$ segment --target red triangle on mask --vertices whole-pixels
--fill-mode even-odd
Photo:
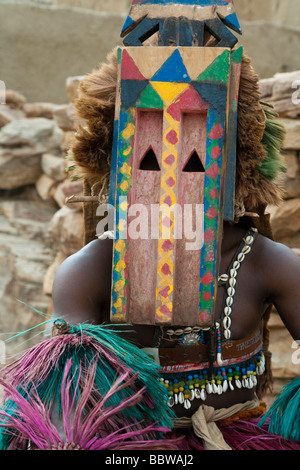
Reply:
[[[134,61],[127,51],[125,50],[124,50],[122,56],[121,80],[146,80],[139,70]]]

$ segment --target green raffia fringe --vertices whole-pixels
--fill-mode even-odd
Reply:
[[[168,394],[162,386],[158,384],[159,378],[159,365],[155,363],[145,352],[127,340],[121,337],[120,332],[111,329],[111,325],[105,325],[101,326],[86,324],[82,324],[78,326],[70,326],[69,334],[81,335],[83,333],[93,338],[114,354],[121,363],[132,370],[134,374],[138,373],[140,386],[146,386],[148,392],[151,397],[157,397],[155,404],[154,416],[149,419],[156,421],[160,420],[160,425],[168,427],[172,426],[172,422],[169,416],[174,416],[170,411],[166,412],[168,408],[167,403]],[[104,375],[105,370],[103,362],[97,368],[97,374],[99,374],[99,386],[106,381],[108,390],[110,389],[111,383]],[[115,380],[115,372],[112,368],[111,373],[112,380]],[[132,410],[128,411],[132,416]],[[143,418],[139,415],[137,419]]]
[[[136,406],[122,410],[124,419],[134,420],[141,422],[155,423],[159,426],[172,429],[172,419],[176,416],[168,406],[168,392],[159,381],[159,366],[143,351],[120,336],[116,330],[107,325],[81,324],[77,326],[68,325],[67,332],[44,341],[24,353],[11,370],[17,390],[25,397],[29,394],[36,393],[47,408],[51,408],[55,402],[59,416],[62,411],[61,394],[60,390],[64,378],[65,366],[70,358],[73,362],[68,376],[74,382],[74,390],[70,389],[71,394],[75,392],[76,385],[80,369],[96,363],[94,378],[94,387],[104,396],[108,393],[118,377],[121,363],[121,369],[125,367],[131,370],[133,374],[138,374],[137,385],[138,389],[146,386],[148,401],[144,400]],[[133,390],[127,387],[112,395],[107,402],[107,406],[117,406],[123,400],[134,394]],[[97,343],[111,353],[113,360],[109,360],[104,356],[99,358],[94,348],[89,346],[88,336],[91,338],[91,344]],[[5,428],[0,429],[0,450],[7,450],[11,437],[5,433]],[[13,416],[17,405],[8,398],[2,408]],[[52,341],[49,349],[51,358],[48,364],[44,366],[48,359],[43,360],[43,345],[48,344]],[[83,339],[82,343],[78,341],[64,345],[64,337],[70,334]],[[18,370],[23,370],[21,377],[29,376],[31,380],[20,383],[20,379],[16,375]],[[32,372],[31,366],[31,354],[35,365],[41,363],[40,370]],[[78,402],[80,392],[77,392],[75,403]],[[62,324],[67,324],[62,320],[57,321]],[[11,382],[10,371],[7,378]],[[59,351],[58,358],[54,355]],[[60,340],[62,342],[57,349]]]
[[[265,103],[261,103],[263,107],[266,117],[266,125],[262,143],[266,149],[267,157],[263,160],[262,164],[258,167],[258,171],[263,175],[263,177],[270,181],[274,181],[280,172],[286,172],[286,168],[281,161],[280,152],[282,148],[285,134],[285,128],[276,120],[277,114],[273,110],[273,108]]]
[[[269,419],[269,432],[283,437],[296,442],[300,442],[300,377],[292,381],[283,388],[281,393],[277,396],[275,401],[258,425],[260,428]]]

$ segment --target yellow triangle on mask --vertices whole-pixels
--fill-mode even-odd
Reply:
[[[171,105],[176,99],[176,98],[189,88],[190,84],[188,83],[179,83],[161,82],[151,81],[150,83],[155,90],[163,101],[165,106],[167,107]]]

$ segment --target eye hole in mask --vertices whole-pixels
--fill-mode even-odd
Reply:
[[[204,173],[205,171],[204,167],[197,152],[195,150],[191,155],[183,170],[183,172],[190,172],[188,173],[195,172]]]
[[[149,171],[160,171],[160,169],[157,158],[152,148],[153,147],[150,147],[142,159],[140,165],[140,170]]]

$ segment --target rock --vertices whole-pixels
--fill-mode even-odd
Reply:
[[[274,381],[273,388],[273,396],[281,391],[283,386],[284,386],[291,380],[299,376],[299,363],[294,362],[294,359],[299,360],[299,354],[296,350],[296,345],[292,337],[287,330],[283,322],[275,309],[273,309],[268,325],[270,332],[270,350],[272,354],[272,369]]]
[[[285,327],[282,320],[281,319],[275,308],[274,308],[270,316],[270,321],[269,319],[268,325],[270,329],[281,328],[281,329]]]
[[[286,135],[284,140],[283,149],[288,150],[299,150],[300,148],[300,120],[290,119],[285,118],[281,118],[277,120],[285,127],[286,131]]]
[[[295,118],[300,115],[300,70],[287,73],[276,73],[273,78],[261,80],[260,85],[261,97],[266,101],[272,103],[276,112],[282,117]]]
[[[61,104],[65,103],[67,97],[65,87],[66,77],[80,75],[90,72],[100,62],[105,60],[108,53],[117,43],[122,43],[119,34],[129,9],[128,0],[101,1],[106,10],[111,9],[111,15],[104,11],[89,11],[85,8],[73,8],[74,0],[69,1],[69,7],[65,5],[55,6],[56,0],[43,1],[39,0],[1,0],[0,31],[0,42],[2,46],[0,50],[1,78],[5,82],[25,95],[29,102],[40,102],[45,101]],[[127,3],[127,12],[122,15],[115,12],[119,10],[119,3]],[[91,3],[97,7],[100,0],[92,0]],[[86,0],[80,0],[81,6],[85,5]]]
[[[297,152],[295,151],[290,151],[292,152],[287,152],[283,154],[283,159],[287,170],[286,175],[287,177],[291,179],[295,179],[297,176],[300,169],[300,164]]]
[[[78,98],[79,94],[79,87],[80,83],[84,77],[85,76],[75,76],[71,77],[68,77],[66,81],[66,89],[69,99],[71,103],[74,103],[77,98]]]
[[[33,155],[45,153],[50,151],[59,152],[63,134],[61,129],[57,126],[55,122],[51,120],[43,118],[35,118],[31,119],[25,119],[13,121],[5,126],[0,130],[0,146],[7,148],[16,148],[20,150],[20,153],[24,154],[24,153]]]
[[[60,157],[50,154],[47,153],[42,155],[41,162],[41,166],[44,173],[54,180],[58,182],[60,182],[66,179],[67,175],[65,170],[66,164],[64,158]]]
[[[270,208],[271,219],[271,223],[274,234],[275,239],[278,241],[284,240],[283,239],[292,237],[297,234],[300,230],[300,199],[294,198],[283,202],[279,207],[275,208]]]
[[[270,19],[262,20],[261,16],[260,6],[257,11],[260,18],[255,21],[246,21],[240,22],[243,32],[243,34],[238,43],[244,46],[246,52],[252,59],[252,64],[255,70],[262,79],[272,77],[279,72],[284,72],[293,71],[299,69],[299,61],[297,47],[300,36],[300,31],[299,27],[286,27],[276,23],[270,23]],[[266,0],[258,2],[262,6]],[[274,6],[274,0],[270,0]],[[282,0],[285,4],[288,0]],[[283,55],[279,51],[284,51]],[[295,1],[299,4],[298,0]]]
[[[50,222],[58,207],[51,202],[41,200],[35,189],[34,191],[36,195],[35,199],[27,199],[17,198],[11,195],[8,196],[10,199],[0,201],[0,214],[2,218],[1,223],[1,233],[13,234],[14,235],[22,234],[22,236],[28,234],[31,239],[38,240],[45,243],[45,234],[47,234],[47,223]],[[6,224],[6,228],[12,227],[11,228],[8,233],[2,228],[3,218],[8,221],[9,226]],[[20,193],[25,195],[27,191],[21,191]]]
[[[55,122],[44,118],[34,118],[13,121],[5,126],[0,130],[0,189],[13,189],[30,184],[34,184],[42,173],[41,164],[41,155],[47,153],[60,154],[61,150],[62,132],[58,127]]]
[[[295,378],[299,376],[299,365],[293,364],[293,353],[295,352],[294,343],[293,339],[285,327],[282,328],[279,327],[275,328],[270,328],[270,349],[272,353],[272,369],[274,377],[282,379],[286,378],[291,379]]]
[[[83,245],[83,237],[84,231],[83,216],[82,212],[72,210],[65,206],[56,212],[51,221],[49,227],[49,237],[51,237],[52,243],[63,255],[68,256],[80,250]]]
[[[293,248],[292,251],[300,257],[300,248]]]
[[[68,105],[64,105],[56,106],[54,112],[54,118],[57,124],[62,130],[67,131],[74,131],[76,128],[76,124],[77,120],[74,106],[71,104],[66,104]]]
[[[65,197],[69,197],[73,195],[78,196],[82,195],[83,193],[83,182],[81,181],[73,181],[75,182],[65,181],[62,186],[62,190],[65,196]]]
[[[82,210],[82,203],[69,203],[71,204],[66,203],[66,198],[67,198],[73,195],[83,195],[83,182],[73,182],[67,181],[58,185],[56,189],[54,194],[54,198],[57,203],[60,207],[66,206],[73,210]]]
[[[27,185],[34,184],[40,176],[42,172],[41,168],[40,159],[41,159],[40,155],[16,155],[11,151],[6,151],[0,148],[0,189],[9,189],[7,190],[18,188]]]
[[[23,108],[27,101],[25,97],[20,93],[12,90],[6,90],[6,96],[5,94],[6,100],[6,105],[13,109],[23,109]]]
[[[56,273],[58,269],[62,263],[66,258],[66,256],[60,252],[56,255],[55,259],[49,267],[45,275],[43,283],[43,290],[44,294],[50,296],[52,295],[52,291],[53,283]]]
[[[300,249],[300,231],[298,231],[298,232],[291,237],[290,237],[280,240],[281,243],[291,248],[296,249]]]
[[[69,150],[74,139],[74,131],[67,131],[63,133],[63,137],[61,145],[61,150],[66,154]]]
[[[299,159],[298,155],[296,151],[291,151],[284,154],[283,157],[285,165],[288,171],[283,175],[281,184],[282,184],[285,190],[285,198],[287,199],[300,197],[300,166]]]
[[[120,0],[108,2],[105,0],[97,0],[97,2],[94,0],[57,0],[54,2],[58,5],[68,5],[73,7],[82,8],[86,9],[100,12],[113,13],[114,15],[119,14],[124,14],[128,13],[130,1],[126,0]],[[42,0],[46,2],[48,0]]]
[[[289,97],[284,99],[272,102],[274,107],[274,109],[280,117],[296,118],[296,117],[300,116],[300,100],[297,105],[292,101],[291,97]]]
[[[26,103],[23,108],[27,118],[35,118],[40,117],[49,119],[53,119],[54,115],[54,110],[56,106],[56,105],[52,103],[43,102],[39,102],[35,103]]]
[[[62,190],[62,187],[63,183],[61,183],[57,185],[54,190],[53,197],[58,206],[61,208],[65,206],[65,196]]]
[[[270,332],[270,350],[272,354],[272,370],[275,381],[291,380],[292,379],[299,376],[299,364],[293,363],[293,356],[295,352],[295,345],[293,339],[287,330],[283,322],[275,309],[273,310],[268,325]]]
[[[48,201],[52,200],[54,195],[56,186],[56,182],[51,178],[45,174],[42,174],[38,179],[36,182],[36,189],[38,193],[42,200],[47,201]]]
[[[25,118],[25,114],[22,110],[18,109],[14,109],[10,107],[7,105],[0,105],[0,127],[2,127],[11,122],[18,119],[23,119]]]
[[[273,86],[275,82],[275,78],[273,77],[274,78],[269,78],[260,80],[259,85],[260,92],[261,94],[261,98],[271,97],[273,92]]]
[[[74,195],[75,196],[79,196],[83,195],[84,190],[83,189],[83,185],[82,181],[76,181],[72,182],[66,181],[62,186],[62,191],[64,195],[65,200],[70,197]],[[65,202],[66,206],[73,210],[82,210],[82,203],[69,203]]]
[[[274,75],[274,81],[272,89],[272,101],[276,101],[281,100],[284,98],[292,98],[292,93],[298,88],[299,90],[300,80],[300,70],[287,73],[278,73]]]
[[[285,199],[295,198],[299,198],[300,196],[300,172],[298,172],[297,177],[293,179],[290,179],[286,177],[283,177],[283,184],[285,193],[284,198],[285,196]]]
[[[1,333],[16,332],[22,332],[43,322],[44,318],[34,311],[28,305],[46,314],[49,308],[49,298],[43,294],[43,283],[46,272],[53,261],[52,248],[46,243],[48,224],[57,209],[52,203],[42,201],[38,196],[34,187],[30,186],[13,193],[1,194],[0,205],[0,327]],[[42,336],[35,336],[39,330],[42,334],[43,328],[7,343],[7,357],[18,352],[18,347],[23,350],[25,340],[27,348],[39,341]],[[11,334],[4,337],[9,338]]]

